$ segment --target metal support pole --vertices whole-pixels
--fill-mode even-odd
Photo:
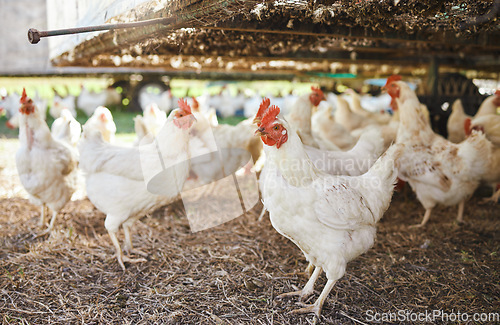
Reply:
[[[42,37],[48,37],[53,36],[74,34],[107,30],[118,29],[141,27],[151,25],[158,24],[162,24],[167,25],[173,23],[177,19],[170,17],[172,18],[160,18],[136,22],[127,23],[107,24],[93,26],[64,29],[45,31],[38,31],[37,29],[31,28],[28,31],[28,39],[31,44],[37,44]]]

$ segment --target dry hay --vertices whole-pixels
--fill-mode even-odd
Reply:
[[[260,204],[247,214],[220,226],[196,233],[191,232],[180,202],[159,210],[136,224],[133,237],[134,246],[150,254],[147,263],[129,264],[123,273],[113,255],[114,251],[104,226],[104,215],[95,209],[88,200],[73,201],[64,208],[53,233],[49,237],[34,239],[39,218],[39,209],[22,198],[0,199],[0,231],[1,235],[0,262],[0,313],[3,323],[41,323],[124,324],[167,323],[200,324],[307,324],[313,322],[313,316],[288,314],[297,307],[294,299],[278,301],[275,296],[306,284],[306,277],[302,272],[306,266],[303,256],[293,244],[275,232],[267,218],[261,223],[256,222]],[[325,324],[356,324],[351,318],[366,323],[366,311],[388,312],[402,309],[421,311],[436,309],[467,312],[498,312],[499,308],[499,206],[479,205],[477,196],[466,206],[466,225],[454,224],[456,208],[437,208],[425,230],[409,230],[406,225],[419,223],[424,210],[409,191],[396,195],[390,208],[380,223],[377,241],[373,249],[349,264],[347,273],[337,284],[326,302],[322,318]],[[325,282],[323,275],[315,289],[320,290]]]

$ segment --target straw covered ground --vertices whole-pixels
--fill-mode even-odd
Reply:
[[[178,202],[163,208],[137,222],[132,236],[135,247],[148,253],[147,263],[127,264],[127,270],[123,273],[114,256],[114,251],[104,226],[104,216],[86,199],[71,201],[63,210],[51,235],[38,238],[39,207],[33,205],[22,195],[22,191],[12,190],[0,198],[0,316],[3,324],[158,324],[308,324],[314,321],[313,315],[290,315],[290,311],[297,308],[296,299],[276,300],[276,296],[303,286],[307,280],[303,272],[307,264],[298,248],[275,231],[266,216],[262,222],[256,221],[261,209],[260,203],[245,215],[219,226],[196,233],[191,232],[182,204]],[[500,207],[479,204],[481,198],[477,195],[466,205],[465,224],[458,225],[454,222],[456,208],[437,208],[426,229],[408,229],[408,225],[419,223],[424,211],[411,192],[407,190],[394,196],[392,204],[380,223],[377,240],[373,248],[348,265],[347,273],[335,286],[325,304],[321,320],[324,324],[351,324],[370,323],[370,315],[404,310],[415,312],[438,310],[449,313],[498,313],[500,308],[500,217]],[[0,162],[0,183],[14,185],[9,152],[12,145],[6,144]],[[325,281],[322,275],[311,300],[316,299]]]

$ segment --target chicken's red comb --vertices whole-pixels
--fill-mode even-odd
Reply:
[[[402,79],[403,78],[399,75],[393,75],[388,78],[384,87],[386,87],[391,83],[397,81],[401,81]]]
[[[280,108],[277,106],[273,105],[266,110],[261,120],[260,124],[262,127],[262,125],[266,126],[275,121],[276,118],[280,112]]]
[[[185,112],[187,115],[192,114],[191,108],[189,104],[188,105],[187,100],[180,98],[178,101],[179,108]]]
[[[466,118],[464,122],[464,131],[466,136],[469,136],[470,135],[472,130],[471,129],[471,118]]]
[[[25,88],[23,88],[23,90],[22,95],[20,99],[20,103],[23,104],[27,102],[27,96]]]
[[[495,91],[495,95],[499,97],[500,97],[500,89],[499,89]]]
[[[262,120],[264,114],[269,107],[270,105],[270,99],[268,98],[264,98],[261,103],[259,107],[259,109],[253,121],[253,123],[260,124]]]
[[[312,86],[311,85],[311,89],[314,93],[315,92],[319,95],[324,95],[323,91],[318,87]]]

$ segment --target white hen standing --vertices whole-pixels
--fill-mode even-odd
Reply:
[[[137,147],[127,148],[115,146],[105,142],[99,130],[84,125],[82,139],[79,144],[81,158],[79,167],[85,172],[87,194],[91,202],[101,211],[106,214],[105,226],[114,245],[118,262],[122,269],[125,270],[124,262],[136,263],[146,261],[142,258],[134,259],[124,256],[116,235],[121,225],[125,235],[125,251],[145,256],[146,254],[133,248],[130,232],[130,228],[134,222],[148,213],[175,200],[179,193],[188,175],[189,167],[188,142],[189,136],[188,131],[194,120],[188,105],[180,100],[179,104],[180,108],[171,112],[164,127],[160,132],[155,142],[150,144],[153,150],[144,151]],[[164,161],[183,161],[168,170],[167,176],[161,178],[163,190],[160,195],[151,193],[148,189],[143,172],[158,169],[156,165],[149,166],[148,162],[157,161],[156,147],[157,145]],[[145,152],[149,152],[154,155],[149,159],[142,156]]]
[[[116,130],[116,125],[114,121],[113,117],[109,109],[103,106],[100,106],[95,109],[93,113],[90,117],[85,124],[89,128],[95,128],[101,133],[104,140],[109,143],[113,143],[115,138]]]
[[[20,146],[16,154],[16,167],[22,184],[28,193],[31,200],[42,206],[40,222],[43,226],[44,220],[45,206],[49,207],[53,213],[49,226],[42,234],[49,233],[53,227],[58,213],[70,199],[76,189],[78,156],[77,151],[65,142],[54,139],[46,123],[40,114],[38,114],[32,100],[27,98],[25,90],[23,91],[19,116],[19,136]]]
[[[262,195],[264,205],[269,212],[273,227],[281,234],[294,242],[302,251],[306,257],[316,268],[303,290],[282,295],[282,296],[297,295],[303,300],[312,294],[314,284],[323,269],[329,279],[315,303],[295,311],[293,313],[308,313],[313,312],[319,317],[324,303],[333,286],[345,273],[347,263],[368,250],[374,243],[377,223],[389,205],[392,195],[397,172],[394,168],[394,160],[399,151],[394,147],[390,148],[387,153],[374,164],[366,174],[359,176],[332,176],[318,170],[308,157],[297,133],[284,118],[278,116],[280,109],[273,105],[263,114],[258,132],[263,142],[266,155],[266,174],[261,176],[264,188]]]
[[[487,169],[491,154],[491,145],[484,134],[475,131],[464,141],[458,144],[453,143],[434,133],[422,107],[414,91],[410,89],[408,85],[402,81],[400,76],[393,76],[388,79],[385,87],[390,95],[396,100],[400,115],[400,123],[396,143],[405,144],[405,149],[397,163],[400,179],[409,183],[419,200],[426,210],[422,222],[414,227],[422,227],[428,222],[433,208],[438,204],[449,206],[459,204],[457,220],[460,223],[463,219],[464,203],[474,192]]]

